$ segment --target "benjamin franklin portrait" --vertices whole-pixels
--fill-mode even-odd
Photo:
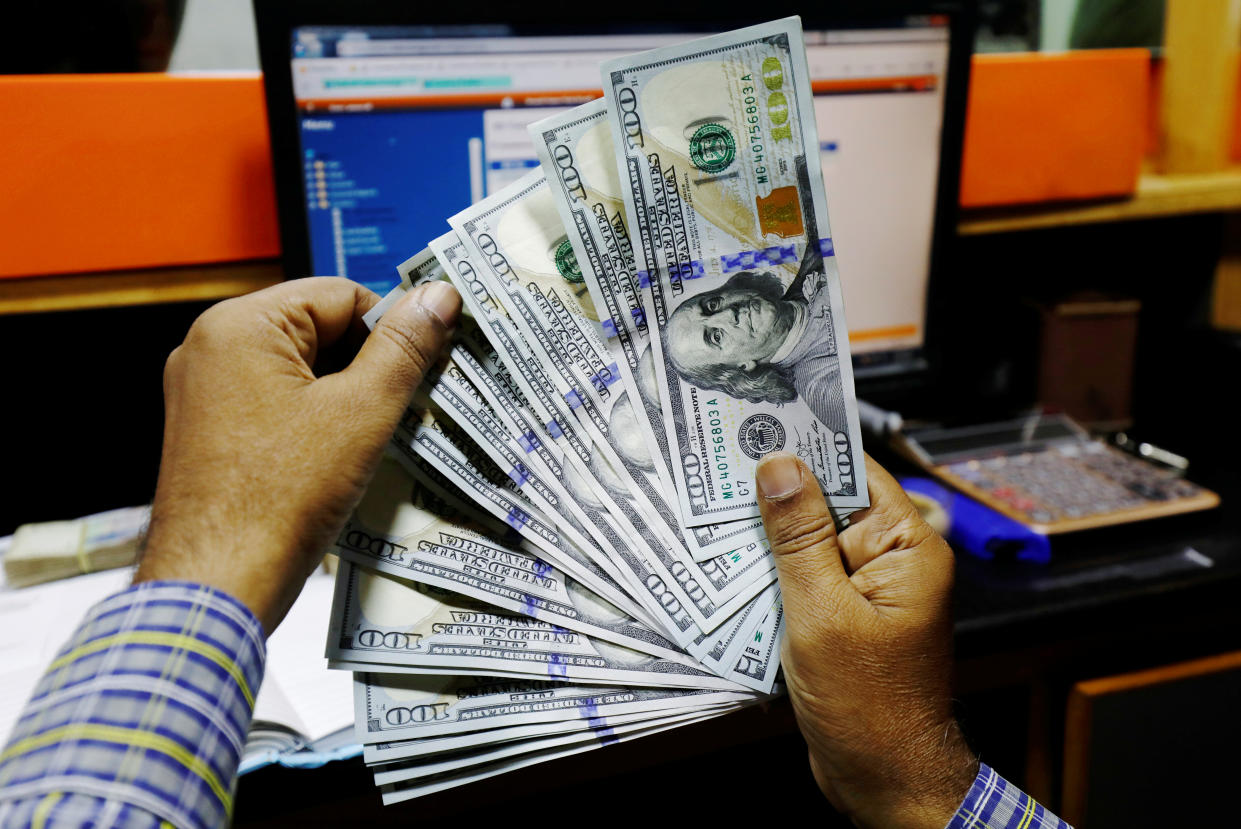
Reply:
[[[732,397],[755,403],[785,404],[801,398],[820,421],[837,428],[846,422],[837,348],[826,279],[818,268],[805,268],[787,289],[774,273],[744,270],[733,275],[721,287],[689,297],[674,309],[666,330],[665,348],[672,365],[681,377],[699,388],[719,391]]]

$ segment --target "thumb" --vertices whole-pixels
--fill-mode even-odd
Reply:
[[[756,467],[758,502],[768,539],[777,568],[782,596],[790,625],[811,623],[823,617],[825,608],[839,608],[847,590],[853,592],[842,562],[834,524],[821,490],[812,473],[800,459],[790,453],[778,452],[764,457]]]
[[[457,291],[449,282],[435,281],[414,288],[383,315],[344,374],[366,391],[370,400],[380,406],[393,424],[397,422],[427,370],[439,357],[460,315],[462,301]]]

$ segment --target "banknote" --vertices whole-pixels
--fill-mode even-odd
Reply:
[[[430,777],[557,748],[587,744],[610,745],[629,735],[662,727],[685,725],[719,716],[725,711],[669,713],[642,721],[623,724],[596,724],[584,729],[517,741],[495,744],[482,744],[453,752],[388,763],[375,770],[374,778],[376,785],[402,784]]]
[[[615,394],[616,366],[599,368],[602,346],[596,333],[595,313],[586,291],[556,269],[577,273],[556,262],[550,251],[562,249],[568,242],[558,240],[564,233],[542,170],[536,170],[449,220],[479,265],[477,279],[511,319],[535,353],[559,396],[551,399],[563,413],[565,406],[577,416],[598,451],[591,457],[590,475],[608,489],[607,507],[623,533],[641,540],[652,557],[634,566],[655,568],[703,632],[712,630],[728,617],[727,602],[740,594],[743,603],[775,580],[774,566],[765,545],[746,546],[704,563],[696,562],[687,550],[676,511],[665,500],[649,456],[634,424],[637,419],[625,393]]]
[[[355,716],[358,740],[367,745],[380,745],[450,735],[478,739],[489,731],[512,727],[593,719],[605,722],[614,717],[677,711],[753,701],[759,697],[750,691],[713,691],[697,689],[602,687],[534,679],[499,679],[491,676],[421,675],[378,673],[357,673],[354,682]],[[458,747],[474,745],[467,740]]]
[[[453,524],[418,504],[394,499],[381,525],[363,523],[361,509],[345,525],[334,547],[338,555],[383,573],[453,591],[486,603],[666,659],[689,661],[675,645],[532,552],[504,545],[466,527]]]
[[[486,744],[494,745],[558,734],[566,734],[635,723],[649,722],[660,717],[688,713],[733,710],[749,700],[744,700],[704,705],[692,702],[692,697],[685,701],[671,701],[667,709],[640,711],[625,714],[593,715],[580,710],[576,719],[541,722],[531,722],[522,717],[516,725],[489,727],[441,736],[422,736],[390,742],[363,744],[363,759],[369,765],[405,760],[445,752],[452,752]],[[497,684],[495,677],[479,678],[488,683]],[[585,691],[593,691],[588,686],[579,686]],[[355,676],[355,692],[357,682],[363,681]],[[721,695],[729,692],[714,692]]]
[[[614,578],[624,579],[608,552],[610,539],[591,532],[591,517],[569,493],[561,476],[555,473],[564,471],[547,453],[525,449],[532,442],[513,430],[497,413],[472,380],[477,374],[467,374],[457,362],[473,366],[477,361],[468,350],[457,345],[452,354],[424,384],[431,405],[447,415],[434,424],[461,451],[469,455],[467,443],[474,445],[535,505],[546,515],[557,517],[563,533],[583,556],[595,552],[594,561]],[[446,428],[450,422],[454,428]]]
[[[446,772],[425,777],[406,783],[387,784],[380,787],[383,803],[389,805],[463,785],[542,763],[575,755],[605,746],[653,735],[685,724],[675,723],[655,726],[605,740],[596,740],[571,746],[553,748],[451,772]]]
[[[634,406],[659,423],[662,417],[649,352],[645,349],[647,333],[644,310],[637,287],[632,248],[624,217],[617,172],[606,120],[606,103],[600,99],[528,126],[566,240],[557,245],[558,262],[567,260],[566,244],[574,257],[572,275],[581,275],[610,353],[617,361],[620,377]],[[645,420],[639,419],[638,427],[645,440],[661,479],[671,484],[670,468],[658,442],[664,438]]]
[[[599,546],[599,526],[565,490],[560,478],[540,462],[548,453],[528,431],[519,439],[506,430],[466,375],[448,358],[428,372],[422,394],[449,411],[451,423],[470,435],[471,441],[456,440],[453,445],[466,457],[446,456],[442,444],[422,426],[427,414],[409,411],[393,439],[392,452],[417,477],[446,475],[465,494],[539,546],[566,570],[633,616],[657,628],[661,626],[656,615],[634,603],[616,582],[624,577],[607,552],[612,546]],[[421,282],[444,277],[443,269],[429,249],[402,264],[402,272]],[[507,471],[507,478],[484,474],[491,468],[472,450],[480,450]],[[547,520],[528,504],[515,504],[520,498],[514,487],[558,521]],[[452,352],[456,360],[475,361],[471,354],[458,345]],[[408,289],[400,284],[382,301],[390,308],[393,298]],[[466,318],[460,327],[481,338],[476,325]],[[447,421],[432,424],[450,439]],[[522,457],[522,446],[529,452],[537,447],[536,455]],[[379,317],[368,317],[367,324],[372,328]]]
[[[512,483],[550,515],[556,516],[566,538],[564,546],[551,537],[557,532],[528,522],[526,511],[506,511],[497,515],[537,543],[553,543],[549,550],[554,555],[575,550],[574,559],[597,550],[588,566],[595,571],[603,569],[612,581],[621,576],[608,552],[616,540],[601,535],[602,522],[594,520],[566,491],[562,481],[573,481],[573,475],[566,476],[548,453],[548,441],[541,441],[529,425],[509,431],[491,409],[491,403],[473,387],[475,376],[463,373],[453,362],[477,363],[473,355],[459,344],[452,349],[452,356],[430,369],[420,391],[447,411],[453,421],[474,439],[470,446],[480,449],[506,471]],[[418,474],[418,464],[410,453],[424,448],[415,444],[419,418],[408,413],[394,440],[393,454]],[[444,270],[429,248],[399,266],[404,275],[418,282],[444,278]],[[467,342],[485,341],[474,322],[467,316],[461,320],[458,335]],[[380,303],[384,311],[409,288],[403,283],[394,288]],[[495,492],[486,493],[482,504],[494,513],[499,499]],[[372,329],[381,315],[370,312],[363,319]],[[429,457],[427,461],[450,473],[456,469],[443,468],[441,458]],[[607,590],[579,574],[580,578],[615,600]],[[462,490],[477,498],[482,494],[465,485]],[[463,443],[457,442],[464,454],[475,455]],[[637,614],[644,619],[655,618],[648,612]],[[537,528],[542,534],[536,538],[531,535]]]
[[[608,579],[608,573],[594,567],[591,559],[558,537],[557,525],[521,494],[515,483],[468,441],[443,416],[428,410],[406,417],[393,440],[416,477],[432,477],[467,493],[474,502],[531,542],[537,551],[628,613],[654,629],[664,629],[615,582]],[[721,617],[729,616],[752,600],[747,593],[739,592],[719,607]],[[710,639],[716,635],[717,628],[699,638]],[[706,563],[705,570],[714,570],[712,563]],[[407,431],[406,426],[414,421],[418,422]]]
[[[487,275],[496,265],[461,238],[460,245],[446,247],[441,259],[449,259],[449,275],[467,297],[481,328],[506,367],[542,426],[542,431],[563,448],[566,460],[573,465],[587,486],[576,496],[591,499],[596,510],[608,510],[624,528],[628,519],[612,498],[613,491],[621,486],[600,452],[609,448],[598,430],[598,418],[581,423],[571,412],[589,396],[580,396],[564,384],[566,361],[587,359],[592,350],[584,345],[584,333],[556,332],[557,343],[548,350],[547,345],[531,342],[534,330],[518,318],[511,317],[490,284]],[[635,530],[640,543],[650,543],[646,535]],[[594,403],[586,402],[587,406],[594,412]],[[460,221],[462,213],[449,220]],[[553,360],[561,370],[553,370]],[[438,251],[436,240],[431,247]]]
[[[439,423],[427,413],[413,440],[409,440],[399,432],[395,443],[413,464],[413,471],[424,487],[413,495],[414,500],[433,494],[438,501],[445,501],[458,513],[469,512],[439,487],[455,485],[474,493],[478,504],[509,524],[500,526],[500,536],[492,523],[492,538],[502,538],[509,547],[521,544],[520,538],[512,540],[513,526],[522,529],[521,535],[535,540],[538,554],[563,565],[602,595],[653,630],[659,629],[605,574],[589,568],[590,562],[570,549],[555,545],[555,530],[529,502],[520,501],[511,481],[495,468],[489,473],[475,468],[474,463],[485,466],[486,458],[469,459],[450,442],[451,429]],[[411,502],[408,483],[399,469],[393,470],[390,463],[384,463],[356,512],[364,525],[371,515],[370,526],[392,526],[401,509]],[[707,654],[722,654],[726,644],[737,640],[741,625],[755,612],[765,612],[776,588],[772,585],[734,613],[733,617],[709,634],[704,634],[686,647],[690,653],[718,675],[727,676],[735,663],[720,659],[708,660]],[[472,515],[468,520],[476,524],[481,523]],[[386,480],[394,475],[397,479],[389,484]],[[399,531],[389,528],[388,535]]]
[[[471,677],[485,677],[520,680],[529,679],[539,675],[529,673],[492,667],[483,668],[458,666],[447,669],[441,666],[427,666],[379,661],[363,661],[357,657],[345,658],[332,657],[327,660],[328,668],[334,670],[346,670],[355,673],[370,673],[412,675],[441,675],[448,673],[458,676]],[[590,684],[595,681],[584,681],[583,684]]]
[[[507,434],[510,450],[516,455],[518,450],[525,452],[525,466],[546,478],[549,487],[558,487],[565,500],[569,520],[581,522],[586,527],[613,527],[599,545],[605,557],[601,565],[618,567],[617,546],[628,546],[626,531],[615,529],[607,517],[610,498],[602,484],[583,473],[581,458],[568,458],[558,445],[543,430],[530,408],[528,399],[505,365],[505,360],[476,326],[463,326],[458,346],[452,352],[453,361],[463,376],[486,403]],[[641,596],[648,592],[636,578],[633,568],[620,568],[618,581],[628,584],[634,595]],[[674,634],[683,645],[692,639],[691,624],[679,617],[667,620],[675,625]]]
[[[404,665],[425,669],[436,668],[441,673],[461,667],[484,671],[504,671],[546,678],[655,687],[683,687],[730,691],[741,687],[703,670],[691,659],[665,659],[577,633],[525,615],[500,610],[488,604],[429,585],[402,581],[343,560],[339,568],[326,653],[329,659],[392,665],[395,673]]]
[[[496,467],[485,454],[455,429],[453,424],[430,410],[411,409],[394,435],[391,447],[413,475],[430,487],[445,486],[462,495],[538,549],[540,554],[634,617],[642,620],[654,629],[663,629],[649,612],[631,598],[631,593],[619,585],[614,577],[616,570],[610,559],[592,556],[563,533],[565,522],[555,520],[528,499],[517,483]]]
[[[624,207],[607,118],[606,100],[600,99],[530,125],[529,130],[566,235],[595,308],[610,351],[617,364],[630,400],[644,417],[637,417],[636,429],[647,443],[648,451],[665,493],[674,493],[670,457],[650,345],[646,311],[624,214]],[[702,561],[764,538],[760,521],[743,520],[720,524],[680,527],[687,548],[694,560]]]
[[[734,667],[746,636],[758,623],[779,594],[779,584],[772,584],[733,616],[710,637],[705,637],[688,648],[689,653],[705,666],[721,676]]]
[[[780,645],[784,632],[783,604],[778,595],[762,616],[758,624],[747,632],[735,661],[724,676],[739,684],[770,694],[775,684],[780,660]]]
[[[682,516],[687,525],[716,523],[758,515],[752,470],[763,454],[784,448],[809,463],[834,508],[845,513],[869,505],[843,305],[820,170],[817,135],[800,19],[787,19],[606,62],[601,70],[628,223],[634,234],[639,279],[648,300],[654,365]]]
[[[373,328],[381,316],[410,289],[425,282],[443,279],[443,273],[432,253],[425,249],[400,264],[397,268],[401,281],[362,317],[368,328]]]
[[[547,182],[540,170],[535,170],[504,189],[449,219],[451,223],[479,266],[477,277],[520,333],[556,393],[548,403],[567,420],[576,417],[598,451],[584,459],[594,479],[604,484],[612,495],[627,498],[634,487],[658,487],[656,480],[629,480],[624,466],[656,473],[657,467],[641,437],[635,410],[621,382],[621,372],[602,341],[597,315],[583,280],[583,275],[562,227]]]
[[[528,502],[520,500],[520,494],[495,486],[491,480],[469,475],[464,463],[454,463],[437,467],[413,449],[427,446],[426,436],[419,436],[411,442],[399,428],[388,447],[388,457],[413,479],[414,485],[410,492],[410,499],[433,500],[459,516],[465,524],[480,527],[489,537],[521,546],[522,540],[535,542],[535,549],[594,589],[633,617],[659,631],[660,626],[642,605],[633,601],[631,594],[607,577],[607,573],[591,566],[592,562],[569,549],[564,549],[567,556],[551,550],[550,540],[540,534],[546,522],[535,514]],[[517,532],[513,526],[515,521],[525,532]],[[379,474],[383,474],[382,463]]]
[[[650,544],[631,525],[618,528],[612,516],[620,511],[606,491],[602,490],[591,469],[595,454],[594,442],[578,433],[573,416],[562,411],[563,400],[539,369],[535,359],[522,357],[533,352],[490,291],[480,272],[481,266],[454,232],[432,241],[430,247],[456,287],[515,384],[520,388],[538,425],[540,436],[556,443],[562,451],[566,469],[572,464],[582,487],[576,494],[581,504],[592,510],[595,528],[610,534],[605,549],[628,573],[627,581],[634,591],[634,597],[657,618],[661,626],[682,648],[702,635],[685,590],[660,562]]]
[[[559,445],[567,457],[590,458],[591,451],[576,427],[574,418],[563,414],[555,399],[557,394],[543,374],[534,351],[490,293],[480,277],[480,265],[454,230],[428,243],[450,281],[457,287],[463,298],[464,308],[472,314],[486,338],[496,350],[513,380],[525,395],[532,412],[537,416],[541,432]]]

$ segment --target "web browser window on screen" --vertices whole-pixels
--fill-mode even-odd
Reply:
[[[297,102],[310,242],[315,273],[347,276],[382,294],[397,282],[395,266],[447,230],[446,217],[502,188],[538,164],[526,125],[600,96],[599,65],[607,59],[694,38],[686,33],[514,37],[502,26],[463,27],[303,27],[293,32],[292,73]],[[924,17],[887,28],[805,32],[832,232],[844,287],[851,342],[855,353],[916,349],[922,341],[939,160],[944,80],[948,57],[948,28]]]

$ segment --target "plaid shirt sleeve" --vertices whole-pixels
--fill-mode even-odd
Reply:
[[[970,791],[945,829],[1072,829],[1069,825],[999,775],[992,769],[982,763]]]
[[[264,666],[265,642],[260,622],[234,598],[206,586],[179,582],[140,583],[97,604],[46,670],[0,758],[0,826],[26,826],[217,827],[229,821],[236,773]]]

